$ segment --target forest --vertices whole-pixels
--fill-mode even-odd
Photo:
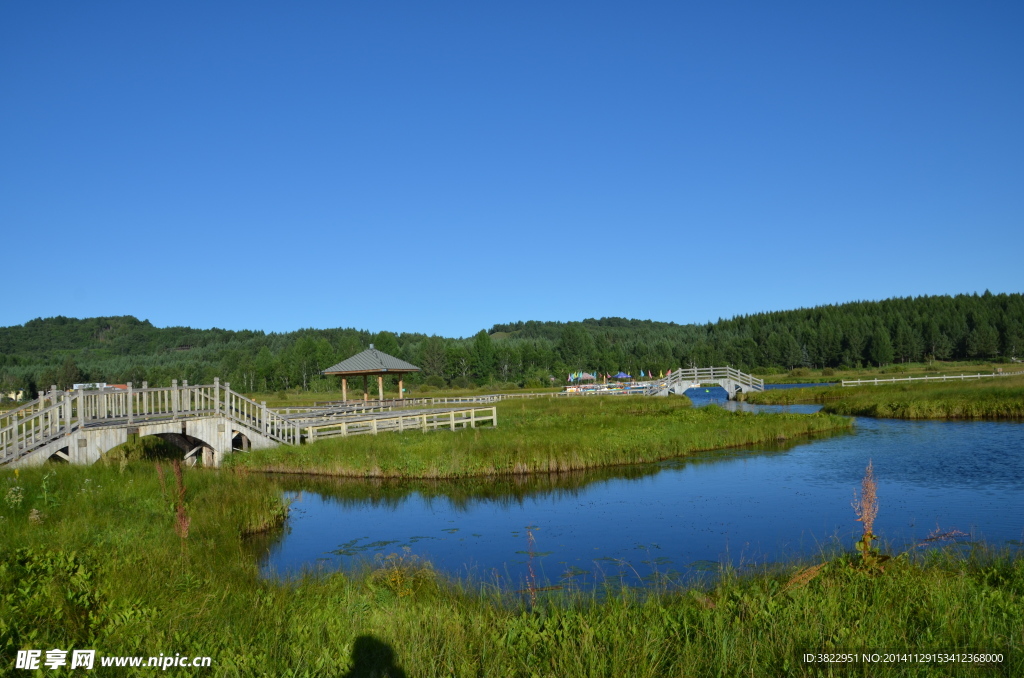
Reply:
[[[893,298],[739,316],[706,324],[681,324],[620,318],[587,319],[579,322],[522,321],[499,324],[462,339],[413,333],[371,332],[349,328],[303,329],[287,333],[177,327],[160,328],[131,316],[78,319],[62,317],[31,320],[23,325],[0,328],[0,390],[33,393],[54,383],[64,389],[77,382],[148,383],[152,386],[169,386],[171,379],[210,384],[215,376],[244,392],[298,389],[317,391],[336,390],[338,378],[320,376],[320,371],[374,344],[378,349],[420,366],[423,371],[407,380],[411,385],[460,386],[507,383],[530,387],[564,383],[569,373],[586,370],[603,374],[659,372],[682,366],[730,365],[759,374],[802,367],[851,368],[933,360],[1008,360],[1019,356],[1024,346],[1024,295],[986,293],[982,294]]]

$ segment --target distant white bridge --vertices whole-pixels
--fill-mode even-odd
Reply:
[[[682,369],[673,370],[667,377],[649,382],[644,390],[644,395],[653,395],[666,396],[670,393],[681,395],[688,389],[713,385],[722,387],[731,401],[739,393],[764,390],[763,380],[731,367],[725,367],[717,367]]]

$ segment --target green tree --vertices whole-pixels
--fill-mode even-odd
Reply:
[[[870,360],[879,366],[885,365],[893,362],[894,356],[894,349],[888,332],[883,326],[877,326],[871,334],[868,349]]]
[[[967,338],[967,351],[969,358],[988,359],[998,355],[999,347],[999,336],[997,330],[987,323],[983,323],[972,329]]]
[[[470,373],[471,367],[471,356],[469,351],[462,343],[453,343],[446,346],[446,376],[450,382],[457,378],[466,379]]]
[[[593,338],[585,331],[580,323],[568,323],[562,330],[557,350],[560,357],[570,370],[577,371],[585,368],[593,348]]]
[[[67,356],[55,375],[58,388],[62,390],[66,390],[71,388],[73,384],[78,382],[81,378],[81,373],[75,361],[71,356]]]
[[[255,366],[256,375],[258,383],[255,388],[266,391],[273,390],[274,386],[273,381],[276,369],[276,361],[268,346],[263,346],[260,350],[256,357]]]
[[[472,345],[471,358],[472,374],[479,383],[485,383],[494,375],[495,356],[493,343],[489,335],[486,330],[480,330],[474,337]]]
[[[373,341],[375,349],[393,356],[397,356],[400,351],[400,345],[396,335],[387,331],[382,331],[374,335]]]
[[[422,342],[419,365],[423,370],[426,376],[439,376],[444,374],[446,362],[446,357],[445,344],[444,340],[436,336],[431,336]]]

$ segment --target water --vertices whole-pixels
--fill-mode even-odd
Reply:
[[[850,505],[869,459],[874,462],[880,506],[875,532],[894,549],[914,548],[936,532],[960,531],[960,539],[983,540],[995,545],[1019,545],[1024,539],[1024,425],[1016,422],[921,422],[859,418],[854,433],[826,437],[781,448],[761,447],[704,454],[684,460],[605,471],[500,481],[380,482],[303,478],[286,481],[293,507],[285,532],[258,543],[266,576],[292,576],[307,569],[333,570],[392,553],[425,558],[450,575],[523,583],[530,564],[542,581],[582,583],[619,578],[632,583],[666,574],[688,577],[728,562],[737,567],[818,555],[823,549],[850,548],[861,528]],[[714,402],[741,409],[755,409],[743,403],[725,403],[724,390],[688,392],[697,405]],[[818,406],[764,407],[809,412]]]

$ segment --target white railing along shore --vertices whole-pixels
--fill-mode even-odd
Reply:
[[[941,375],[917,377],[889,378],[879,378],[852,380],[842,380],[841,386],[874,385],[896,383],[902,382],[929,381],[960,381],[996,377],[1003,377],[1024,374],[1024,371],[1014,371],[1012,372],[1003,372],[968,374],[952,375]]]
[[[308,442],[327,437],[375,434],[388,431],[402,432],[412,430],[428,431],[442,429],[454,431],[460,428],[475,428],[486,421],[492,426],[497,427],[497,418],[496,407],[486,408],[452,408],[444,410],[395,412],[381,413],[363,416],[346,416],[305,427]]]

